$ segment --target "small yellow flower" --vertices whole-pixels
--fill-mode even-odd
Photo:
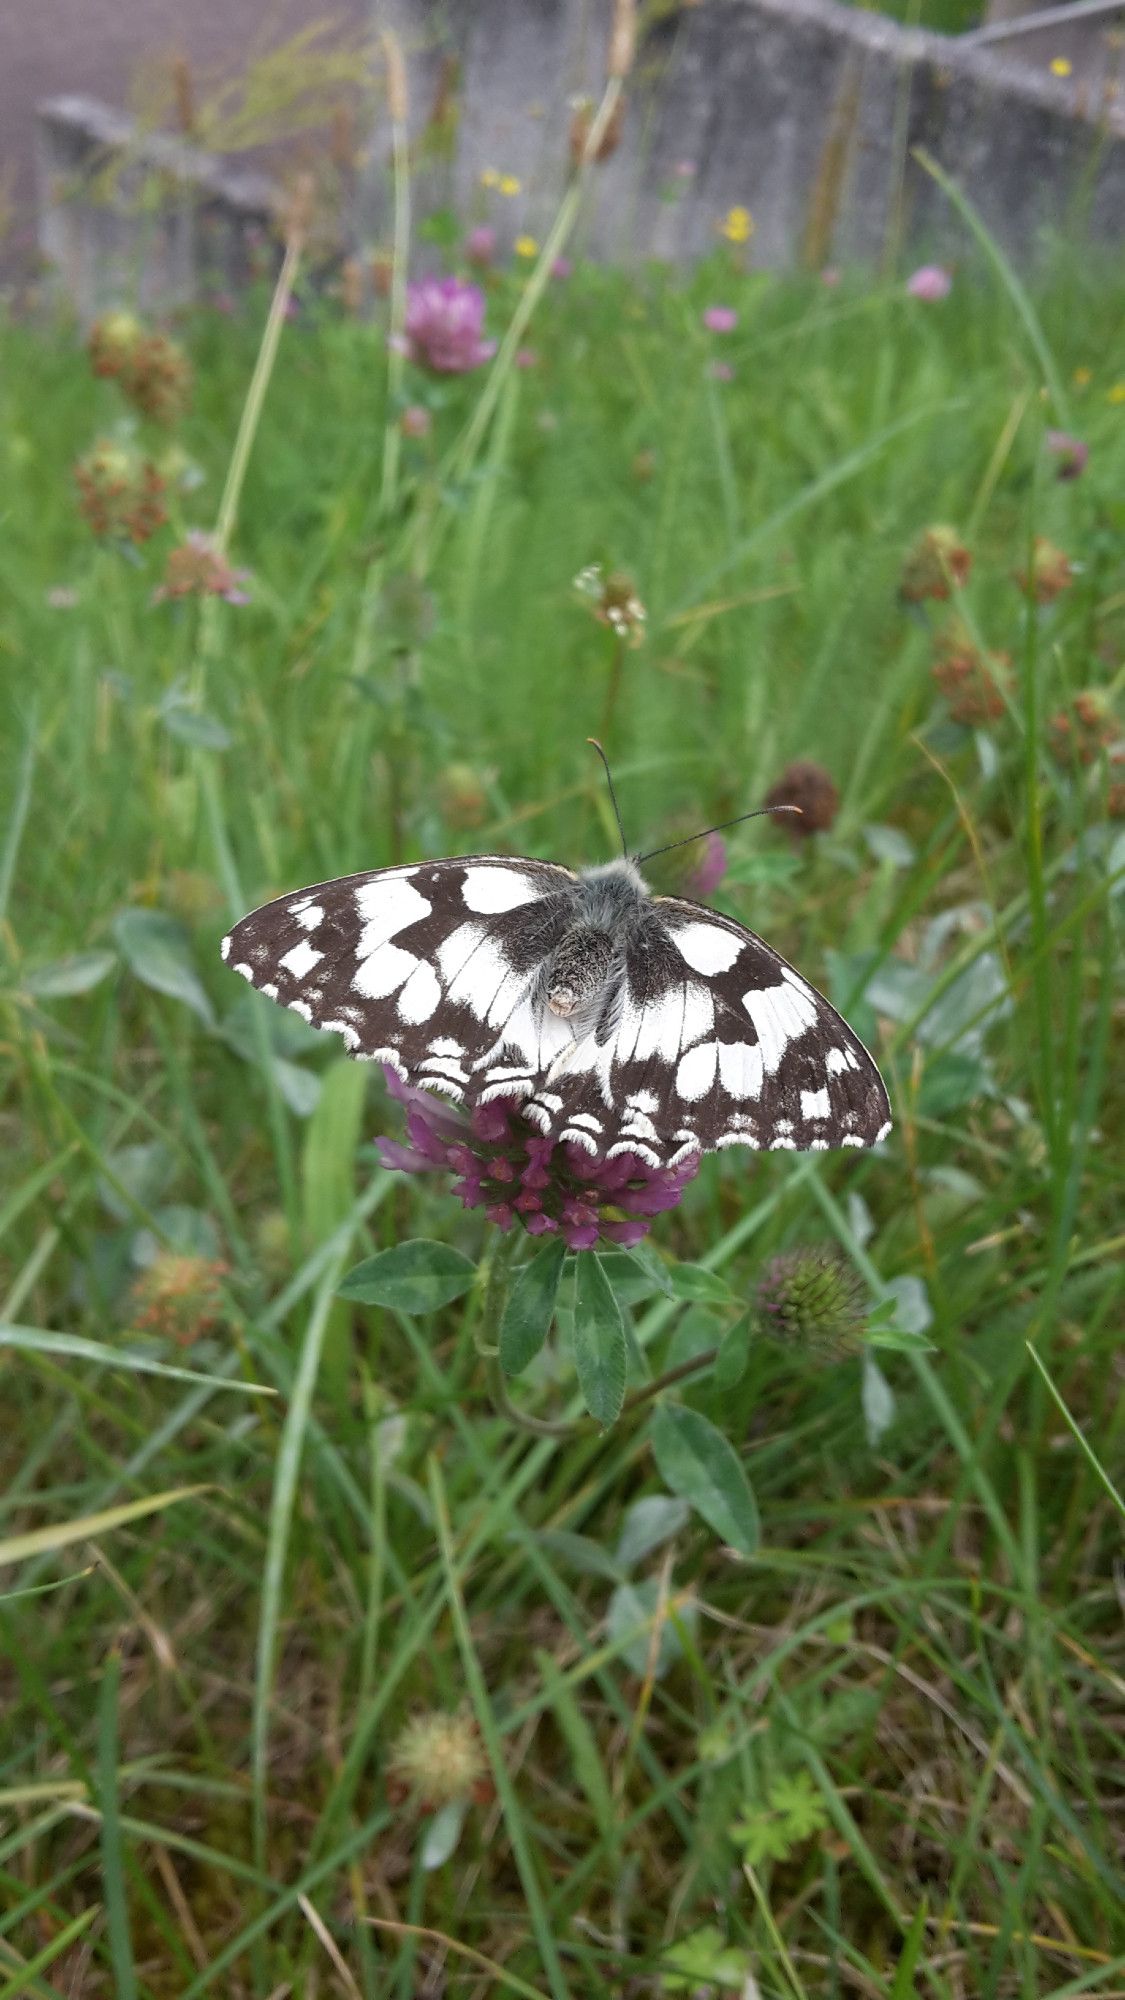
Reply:
[[[1107,392],[1107,400],[1112,404],[1118,405],[1125,404],[1125,381],[1121,381],[1112,385]]]
[[[1069,77],[1072,72],[1072,63],[1067,57],[1059,56],[1052,60],[1049,66],[1051,73],[1058,77],[1063,78]]]
[[[480,175],[480,185],[487,189],[498,188],[501,183],[501,176],[496,168],[485,168]]]
[[[538,241],[530,235],[521,235],[516,238],[513,246],[515,254],[520,258],[531,259],[537,256],[539,251]]]
[[[1080,366],[1075,368],[1072,379],[1075,386],[1081,388],[1088,387],[1092,379],[1092,370],[1086,366]]]
[[[522,183],[516,175],[506,174],[499,177],[497,184],[499,193],[503,196],[513,197],[521,193]]]
[[[720,234],[733,244],[745,244],[754,233],[755,225],[750,211],[744,207],[732,206],[718,227]]]

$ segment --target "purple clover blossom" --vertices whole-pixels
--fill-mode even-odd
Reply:
[[[497,248],[497,231],[488,224],[480,224],[471,229],[465,240],[464,248],[465,254],[469,261],[479,266],[488,267],[495,259]]]
[[[702,322],[706,330],[717,333],[728,333],[734,331],[738,322],[738,312],[729,306],[714,305],[705,309],[702,314]]]
[[[1045,435],[1045,446],[1048,453],[1056,460],[1057,468],[1056,477],[1061,480],[1072,480],[1081,476],[1088,462],[1089,448],[1085,442],[1070,434],[1056,429],[1048,429]]]
[[[916,270],[907,281],[905,289],[910,296],[928,303],[937,302],[947,297],[952,287],[952,274],[941,265],[924,265]]]
[[[718,831],[710,831],[702,837],[698,844],[698,853],[684,882],[684,892],[689,897],[705,901],[714,893],[725,875],[728,864],[727,846]]]
[[[572,1251],[592,1248],[600,1239],[628,1248],[644,1239],[653,1216],[676,1206],[699,1167],[698,1153],[675,1167],[652,1168],[631,1152],[610,1159],[538,1134],[520,1117],[517,1099],[496,1100],[475,1108],[470,1116],[403,1080],[385,1064],[388,1089],[405,1108],[407,1143],[380,1137],[376,1143],[384,1168],[411,1173],[446,1171],[456,1175],[453,1190],[465,1208],[484,1208],[487,1219],[506,1232],[519,1224],[531,1237],[559,1233]]]
[[[497,343],[482,338],[485,301],[481,289],[452,275],[443,279],[427,278],[407,285],[405,325],[405,348],[410,359],[438,373],[453,374],[467,372],[491,358]]]

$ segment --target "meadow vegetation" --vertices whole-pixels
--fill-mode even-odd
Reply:
[[[1120,709],[1125,621],[1125,285],[1119,272],[1059,251],[1030,292],[970,234],[947,297],[909,297],[900,277],[767,275],[726,245],[695,272],[547,269],[532,322],[494,361],[439,375],[387,347],[387,302],[365,320],[303,282],[230,473],[268,298],[192,315],[153,353],[130,434],[119,367],[97,375],[70,329],[13,322],[0,329],[6,723],[3,848],[3,1738],[0,1744],[0,1995],[642,1996],[670,1993],[981,2000],[1125,1993],[1119,1752],[1125,1669],[1119,1593],[1122,1050],[1115,1007],[1125,859]],[[586,864],[616,851],[593,733],[607,744],[631,844],[650,848],[759,805],[795,760],[817,767],[830,804],[812,836],[762,818],[731,833],[713,903],[763,933],[849,1014],[888,1078],[896,1129],[870,1154],[712,1156],[638,1252],[604,1256],[631,1335],[626,1412],[604,1430],[581,1413],[567,1315],[522,1377],[500,1384],[491,1354],[505,1261],[533,1247],[456,1203],[444,1178],[386,1171],[372,1142],[402,1122],[378,1075],[235,981],[216,951],[231,919],[285,889],[404,858],[499,849]],[[671,1490],[652,1447],[650,1379],[681,1371],[673,1399],[724,1434],[755,1497],[760,1532],[724,1535]],[[768,1338],[758,1288],[780,1254],[835,1245],[873,1309],[863,1339]],[[338,1288],[356,1263],[415,1239],[461,1254],[472,1282],[430,1311],[354,1304]],[[487,336],[503,337],[534,264],[481,270]],[[625,638],[573,580],[595,564],[645,609]],[[692,852],[651,865],[660,886],[681,886]]]

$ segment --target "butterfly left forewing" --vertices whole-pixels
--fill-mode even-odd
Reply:
[[[349,1054],[359,1059],[385,1061],[411,1081],[475,1103],[504,1072],[530,1079],[507,1094],[523,1095],[541,1061],[540,1040],[532,1038],[527,1000],[542,966],[569,922],[574,877],[562,867],[531,860],[481,855],[368,872],[321,883],[273,901],[243,918],[223,941],[222,956],[251,984],[319,1029],[341,1035]]]

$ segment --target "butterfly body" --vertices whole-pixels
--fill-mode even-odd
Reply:
[[[554,864],[502,856],[471,856],[348,876],[285,896],[242,919],[223,943],[223,956],[257,988],[343,1040],[353,1057],[386,1062],[409,1080],[474,1105],[513,1097],[540,1132],[598,1155],[634,1154],[651,1166],[673,1166],[693,1153],[729,1146],[797,1150],[876,1144],[890,1129],[887,1095],[871,1057],[833,1008],[765,943],[732,919],[684,899],[653,896],[635,863],[625,858],[578,874]]]

